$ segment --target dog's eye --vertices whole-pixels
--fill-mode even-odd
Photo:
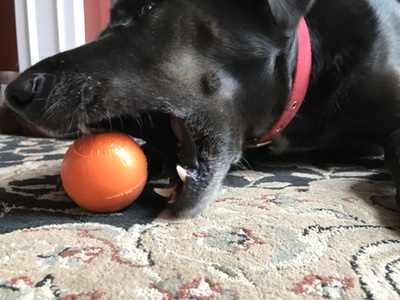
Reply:
[[[142,17],[146,15],[152,10],[155,5],[155,3],[153,2],[146,2],[142,4],[138,7],[137,14],[138,17]]]

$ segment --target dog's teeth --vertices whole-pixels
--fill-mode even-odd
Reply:
[[[187,176],[187,172],[182,166],[178,165],[176,166],[176,170],[178,174],[178,175],[182,181],[182,182],[186,182]]]
[[[82,123],[81,122],[78,126],[79,130],[84,134],[88,134],[87,135],[91,134],[91,132],[89,128],[88,128],[86,124]]]
[[[154,188],[154,192],[161,196],[165,198],[170,198],[173,194],[176,188],[177,187],[173,187],[169,188],[164,188],[166,189],[160,188]]]

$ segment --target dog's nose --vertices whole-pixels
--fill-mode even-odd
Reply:
[[[46,88],[51,86],[50,82],[45,82],[46,80],[45,75],[40,73],[23,73],[7,86],[5,90],[5,104],[23,117],[33,122],[39,119],[43,113],[47,97],[42,97],[47,93]]]
[[[13,107],[17,109],[23,107],[27,105],[32,101],[39,96],[44,84],[45,79],[44,75],[40,74],[30,75],[26,75],[22,74],[19,77],[9,84],[5,90],[5,97],[7,102]]]

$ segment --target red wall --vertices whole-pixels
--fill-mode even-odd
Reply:
[[[18,60],[16,34],[15,22],[14,5],[14,0],[0,0],[0,71],[18,71]]]
[[[86,42],[93,41],[98,35],[106,26],[109,20],[109,11],[111,3],[111,0],[84,0],[85,18],[85,22],[86,26],[85,30],[86,38]]]

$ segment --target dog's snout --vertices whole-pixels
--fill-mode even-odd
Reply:
[[[42,116],[45,110],[45,105],[48,97],[49,89],[51,86],[51,81],[46,82],[47,79],[43,73],[23,73],[7,86],[5,90],[5,104],[10,108],[26,119],[35,122]]]
[[[40,74],[24,76],[23,74],[8,85],[5,91],[5,96],[9,104],[15,108],[27,106],[31,101],[40,96],[41,91],[43,87],[45,79],[44,75]]]

